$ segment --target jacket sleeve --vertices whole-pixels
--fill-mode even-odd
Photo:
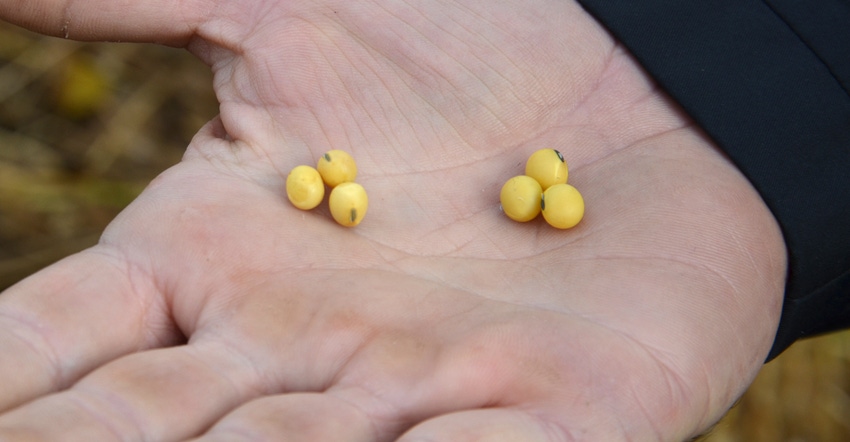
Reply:
[[[636,58],[654,79],[695,120],[751,181],[780,224],[789,254],[785,299],[779,328],[768,361],[776,356],[799,338],[850,327],[850,0],[721,0],[699,1],[663,0],[579,0]]]

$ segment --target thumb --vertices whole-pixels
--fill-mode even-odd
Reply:
[[[23,2],[19,0],[0,0],[0,18],[33,31],[54,36],[77,40],[99,40],[160,43],[176,46],[185,45],[206,13],[212,9],[212,0],[28,0]]]

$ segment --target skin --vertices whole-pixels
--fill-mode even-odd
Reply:
[[[469,441],[680,440],[697,434],[720,418],[756,375],[773,340],[784,288],[785,250],[776,222],[746,179],[647,77],[625,51],[577,4],[562,0],[519,2],[204,0],[121,2],[110,0],[0,0],[0,15],[36,31],[77,39],[156,42],[185,47],[211,66],[222,114],[196,134],[182,161],[158,177],[106,230],[99,245],[43,270],[0,295],[0,433],[1,440],[209,440]],[[583,222],[563,232],[541,223],[514,223],[498,211],[498,190],[536,149],[554,146],[570,161],[570,183],[581,189],[588,209]],[[306,213],[286,202],[283,183],[292,166],[311,163],[328,149],[344,149],[357,158],[360,181],[372,195],[368,218],[355,229],[342,228],[319,209]]]

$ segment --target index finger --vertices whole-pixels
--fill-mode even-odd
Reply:
[[[0,18],[30,30],[54,36],[77,40],[99,40],[161,43],[178,46],[184,45],[193,34],[204,14],[212,9],[212,0],[68,0],[30,0],[22,2],[18,0],[0,0]]]

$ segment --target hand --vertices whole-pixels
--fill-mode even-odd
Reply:
[[[98,246],[59,262],[1,294],[0,309],[0,439],[35,438],[73,440],[351,440],[680,440],[699,433],[718,419],[753,379],[771,345],[782,299],[786,254],[776,222],[748,182],[652,82],[598,24],[575,3],[565,1],[361,2],[256,0],[248,2],[120,2],[81,0],[60,8],[42,0],[27,8],[3,7],[6,18],[31,28],[72,38],[153,41],[185,46],[211,66],[222,113],[195,136],[182,162],[158,177],[107,229]],[[515,224],[499,212],[498,193],[505,180],[522,172],[527,155],[543,146],[560,149],[570,166],[570,182],[585,195],[586,218],[573,230],[557,231],[541,221]],[[287,202],[283,182],[291,167],[312,163],[329,148],[352,152],[371,203],[365,219],[356,229],[337,226],[324,208],[304,213]]]

